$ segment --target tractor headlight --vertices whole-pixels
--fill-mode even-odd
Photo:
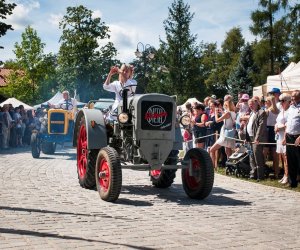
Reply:
[[[191,121],[191,118],[189,116],[185,115],[180,118],[180,122],[183,126],[187,126],[190,125]]]
[[[118,120],[120,123],[124,123],[123,124],[128,122],[129,118],[128,114],[126,113],[120,113],[118,116]]]

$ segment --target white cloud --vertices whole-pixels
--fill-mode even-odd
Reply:
[[[50,19],[48,21],[49,23],[58,28],[59,27],[59,23],[63,18],[63,14],[50,14]]]
[[[40,5],[38,1],[22,1],[25,3],[18,3],[17,1],[17,6],[13,9],[13,14],[7,17],[7,23],[11,24],[15,30],[23,30],[25,27],[34,23],[33,15],[31,15],[31,12],[36,9],[40,9]]]
[[[136,45],[138,34],[137,30],[136,30],[128,25],[128,24],[123,23],[121,24],[114,24],[108,25],[110,30],[110,39],[100,40],[99,42],[100,46],[104,45],[105,44],[109,41],[113,43],[116,48],[117,48],[118,54],[117,58],[123,62],[127,63],[131,61],[134,57],[134,49]]]
[[[102,12],[99,10],[94,10],[92,14],[92,18],[101,18],[102,16]]]

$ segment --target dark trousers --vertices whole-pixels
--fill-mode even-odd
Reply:
[[[298,146],[299,147],[288,145],[286,147],[286,151],[288,166],[288,171],[292,187],[297,187],[298,182],[297,181],[297,175],[299,175],[300,173],[300,147]],[[296,139],[299,135],[295,136],[294,136],[287,134],[286,137],[286,143],[294,144]]]
[[[255,178],[260,179],[264,179],[264,172],[265,158],[263,152],[263,145],[257,144],[253,144],[251,145],[252,149],[252,153],[250,156],[250,162],[251,170],[250,175]],[[251,143],[252,142],[254,141],[254,137],[250,136]]]

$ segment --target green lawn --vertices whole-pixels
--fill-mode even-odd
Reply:
[[[293,191],[300,192],[300,186],[299,184],[297,188],[291,188],[287,186],[289,185],[283,185],[280,183],[278,183],[278,180],[273,178],[273,177],[271,174],[269,178],[258,182],[255,180],[253,180],[246,178],[239,177],[238,179],[241,179],[246,181],[258,183],[263,185],[275,187],[283,189],[291,190]],[[226,175],[225,172],[225,168],[223,167],[219,167],[217,171],[217,173],[224,175]],[[228,177],[237,178],[235,175],[228,175]]]

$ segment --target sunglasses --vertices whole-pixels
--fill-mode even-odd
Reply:
[[[286,101],[284,100],[278,100],[282,103]]]

